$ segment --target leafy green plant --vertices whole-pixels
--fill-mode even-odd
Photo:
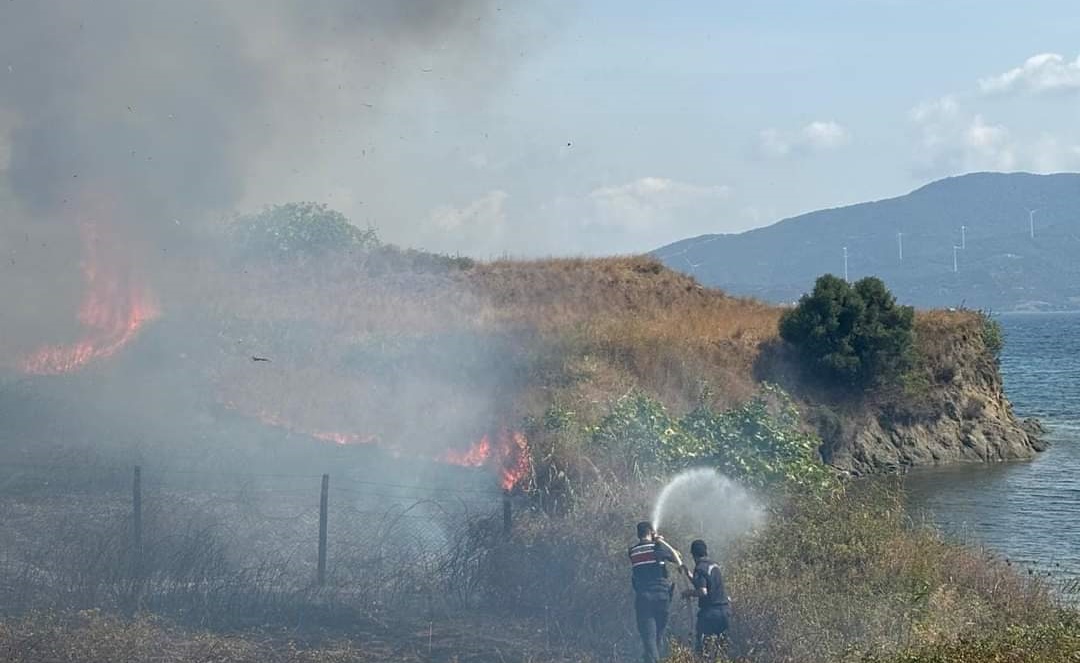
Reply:
[[[615,401],[609,413],[590,431],[593,444],[609,453],[613,461],[620,461],[625,465],[624,469],[637,479],[654,478],[665,474],[671,469],[673,456],[691,460],[702,455],[703,450],[699,448],[703,441],[689,436],[668,412],[662,403],[641,392],[633,392]]]
[[[984,347],[989,354],[996,360],[1000,359],[1000,356],[1004,346],[1004,339],[1002,327],[998,321],[992,317],[991,313],[984,311],[979,311],[979,315],[982,323],[981,334]]]
[[[827,490],[835,485],[835,476],[822,462],[818,451],[821,443],[818,437],[803,430],[799,413],[791,399],[783,390],[773,385],[765,385],[756,397],[738,408],[720,413],[699,406],[679,422],[679,428],[696,441],[691,450],[665,449],[667,455],[673,465],[686,464],[688,460],[700,460],[749,485],[760,487],[777,486],[803,490]]]
[[[795,489],[824,490],[836,485],[834,475],[821,461],[818,451],[821,440],[802,429],[799,413],[789,396],[778,387],[766,384],[758,395],[742,406],[728,411],[718,412],[703,404],[680,419],[673,418],[661,403],[641,393],[633,393],[616,402],[610,413],[592,430],[593,443],[630,464],[638,478],[662,476],[695,465],[711,466],[733,478],[755,487],[776,486]]]

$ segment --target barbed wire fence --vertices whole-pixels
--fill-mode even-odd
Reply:
[[[509,496],[496,489],[415,485],[329,474],[247,473],[173,469],[149,466],[121,467],[6,463],[0,469],[0,610],[105,608],[133,612],[144,610],[178,615],[199,623],[239,625],[362,617],[375,619],[401,611],[427,617],[473,605],[479,599],[484,552],[510,533],[514,511]]]

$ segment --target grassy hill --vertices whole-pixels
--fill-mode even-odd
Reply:
[[[979,315],[966,311],[922,313],[916,321],[920,358],[910,390],[886,390],[858,400],[830,391],[801,373],[777,339],[779,308],[716,291],[645,257],[479,263],[385,248],[297,261],[213,260],[188,265],[182,279],[156,282],[164,313],[124,354],[72,376],[19,379],[17,406],[0,407],[4,429],[0,511],[9,514],[0,573],[0,648],[14,660],[138,660],[151,648],[166,660],[616,661],[637,656],[624,556],[633,529],[667,475],[691,464],[713,464],[756,489],[768,519],[744,540],[725,542],[723,562],[738,609],[730,653],[745,661],[855,661],[871,656],[930,656],[924,660],[965,661],[963,643],[1012,656],[1041,632],[1057,638],[1038,654],[1067,653],[1077,630],[1042,584],[998,560],[952,543],[908,518],[898,489],[847,481],[823,470],[812,430],[843,430],[868,415],[920,426],[953,419],[949,412],[970,383],[994,396],[996,370]],[[450,507],[480,497],[499,499],[497,487],[441,476],[438,484],[408,459],[443,460],[504,427],[528,434],[529,471],[516,486],[513,531],[500,534],[501,515]],[[180,469],[148,488],[148,579],[137,583],[131,574],[129,468],[83,466],[57,472],[58,422],[68,417],[91,449],[130,433],[152,481],[156,468]],[[330,472],[331,581],[324,587],[309,581],[320,472]],[[27,421],[27,393],[49,394],[45,430]],[[802,417],[762,387],[765,380],[780,382],[795,395]],[[457,492],[426,492],[406,509],[390,507],[400,489]],[[681,548],[697,533],[671,530]],[[298,581],[287,569],[298,558],[305,563]],[[372,461],[369,448],[384,449],[389,459]],[[1012,416],[987,407],[986,417]]]

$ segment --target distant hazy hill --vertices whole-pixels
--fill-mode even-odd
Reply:
[[[827,272],[844,275],[843,249],[847,247],[850,279],[871,275],[882,277],[903,301],[919,306],[967,306],[1000,310],[1034,308],[1080,308],[1080,174],[1047,175],[979,173],[937,181],[902,197],[806,214],[762,228],[735,235],[706,235],[677,242],[656,250],[653,254],[671,267],[691,274],[702,282],[738,294],[782,302],[793,301],[812,286],[815,277]],[[954,247],[962,244],[961,227],[966,225],[966,247],[957,251],[957,270],[954,274]],[[1035,239],[1030,236],[1029,211],[1035,210]],[[901,262],[898,233],[902,233],[903,257]]]

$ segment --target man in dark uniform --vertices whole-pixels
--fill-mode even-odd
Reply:
[[[709,558],[707,546],[704,540],[694,540],[691,545],[691,553],[695,562],[695,566],[692,579],[694,588],[683,592],[683,596],[687,598],[697,597],[699,606],[695,631],[695,651],[700,656],[703,652],[705,637],[721,637],[728,630],[730,615],[730,600],[725,589],[720,567]]]
[[[647,663],[656,663],[662,658],[670,605],[674,589],[666,564],[674,564],[682,568],[681,555],[657,534],[649,521],[637,524],[638,542],[630,548],[629,554],[632,570],[632,583],[635,594],[635,607],[637,627],[643,644],[643,660]]]

